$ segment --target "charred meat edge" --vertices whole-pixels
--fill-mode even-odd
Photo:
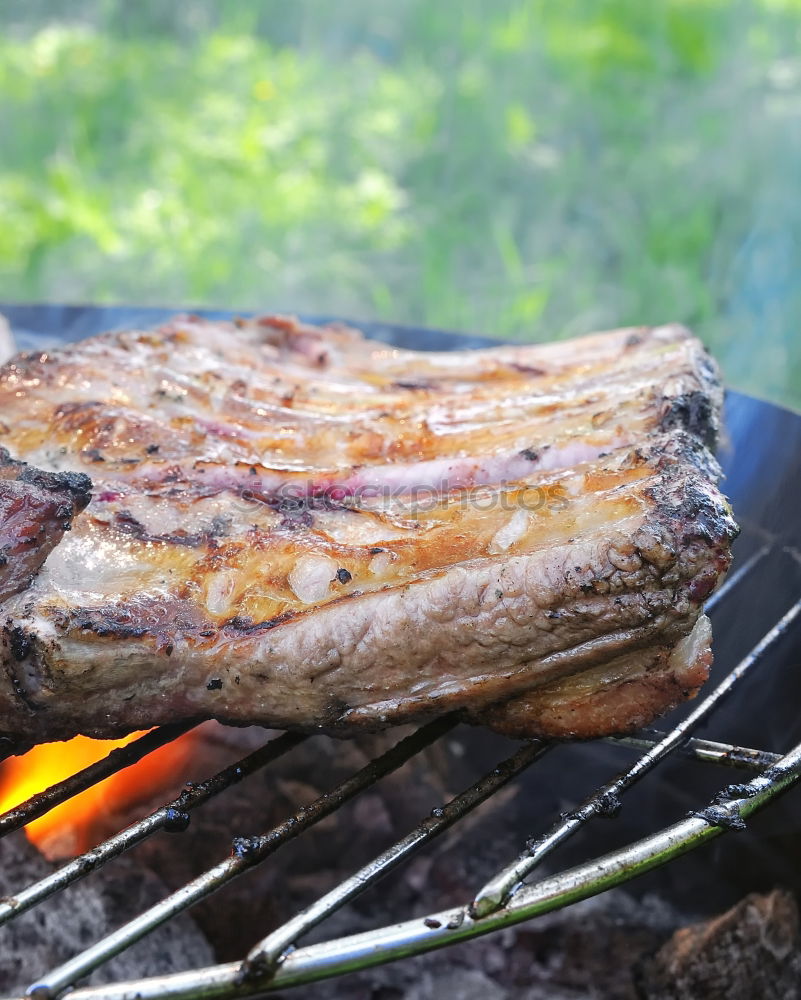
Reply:
[[[27,588],[51,551],[72,525],[73,518],[89,504],[92,483],[87,476],[77,473],[55,473],[42,471],[12,459],[5,448],[0,448],[0,605],[9,598]]]

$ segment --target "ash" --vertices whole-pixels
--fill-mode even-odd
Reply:
[[[22,995],[29,985],[46,972],[75,955],[163,896],[167,890],[155,874],[142,869],[134,860],[122,858],[109,865],[101,876],[90,877],[18,917],[2,928],[0,942],[0,991],[5,995]],[[95,984],[198,967],[213,962],[213,951],[191,917],[183,916],[178,920],[172,921],[151,937],[139,942],[94,973],[85,982]],[[19,832],[0,841],[0,896],[11,896],[21,888],[49,874],[54,868],[23,835]]]

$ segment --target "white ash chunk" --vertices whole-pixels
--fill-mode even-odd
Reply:
[[[123,857],[86,880],[75,885],[65,894],[58,894],[34,911],[22,914],[3,930],[3,943],[0,952],[0,989],[4,996],[21,996],[34,975],[59,965],[164,897],[168,890],[161,879],[133,858]],[[183,914],[164,925],[158,936],[141,940],[91,975],[87,984],[95,985],[204,967],[214,961],[214,953],[190,914]],[[22,886],[51,875],[53,868],[20,831],[0,842],[0,896],[10,897]]]

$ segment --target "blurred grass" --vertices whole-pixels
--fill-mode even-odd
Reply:
[[[620,324],[682,320],[694,326],[722,359],[730,381],[743,388],[801,406],[801,205],[797,193],[801,144],[801,0],[562,0],[465,0],[460,3],[278,0],[113,3],[108,0],[16,0],[0,8],[0,299],[206,305],[314,311],[465,329],[521,339],[545,339]]]

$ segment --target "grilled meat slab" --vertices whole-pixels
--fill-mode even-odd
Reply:
[[[514,735],[590,736],[637,727],[696,691],[710,663],[708,624],[701,607],[728,567],[735,524],[715,484],[719,470],[705,447],[715,439],[721,394],[715,368],[694,338],[680,326],[615,331],[568,343],[448,353],[412,353],[363,339],[352,330],[272,317],[230,324],[180,318],[157,330],[107,334],[48,354],[18,356],[0,370],[0,439],[13,453],[50,470],[90,471],[95,484],[93,501],[29,587],[4,602],[0,732],[38,740],[65,738],[77,732],[106,736],[178,719],[213,717],[227,722],[343,731],[409,721],[456,709]]]

